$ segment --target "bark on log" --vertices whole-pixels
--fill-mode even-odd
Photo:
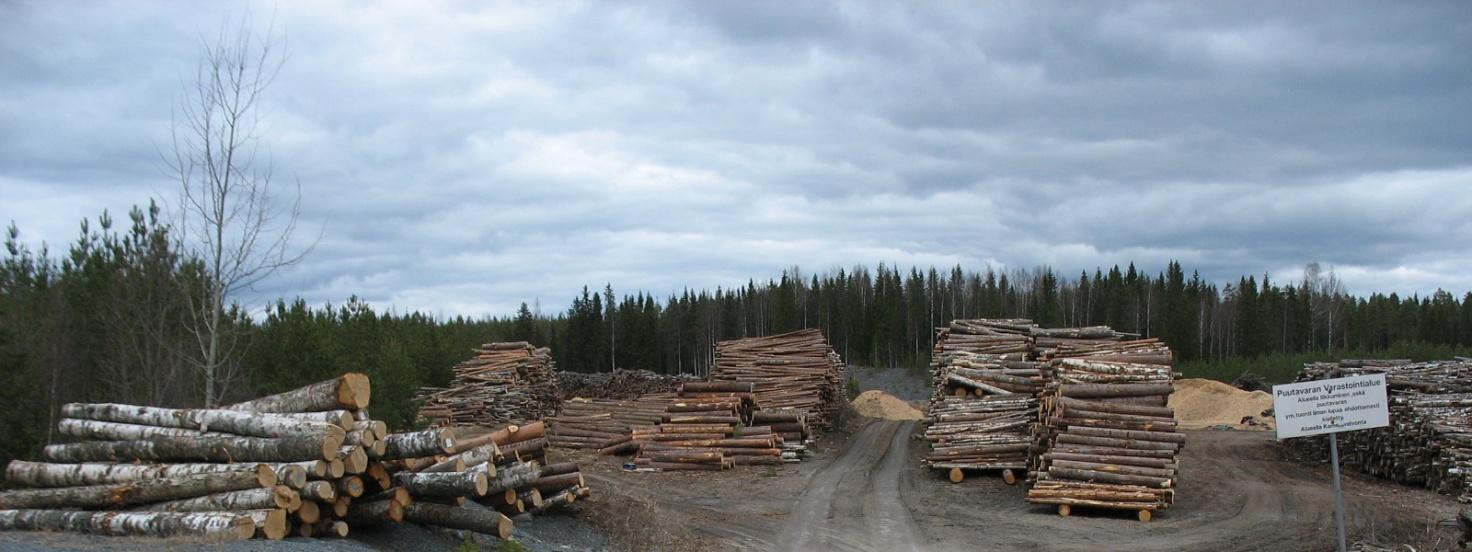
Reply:
[[[167,428],[178,428],[206,432],[220,432],[246,436],[271,438],[280,437],[315,437],[330,433],[345,434],[342,427],[319,421],[310,421],[278,415],[218,409],[174,409],[144,406],[102,403],[96,404],[73,403],[62,406],[62,415],[76,420],[63,420],[63,424],[74,436],[118,440],[137,440],[139,437],[112,437],[106,431],[141,431],[136,428],[111,428],[103,424],[87,424],[87,420]]]
[[[368,527],[400,522],[403,518],[404,507],[397,502],[388,500],[369,502],[354,502],[349,506],[347,516],[343,519],[353,526]]]
[[[332,502],[336,500],[338,493],[331,481],[313,481],[306,484],[300,491],[300,496],[305,499],[314,500],[322,502]]]
[[[110,508],[128,505],[202,496],[207,494],[260,487],[260,479],[255,472],[234,472],[221,474],[203,474],[154,479],[117,484],[41,489],[25,489],[0,492],[0,509],[59,508]]]
[[[248,540],[256,530],[255,523],[249,515],[238,513],[213,512],[208,513],[154,512],[92,512],[61,510],[0,510],[0,530],[49,531],[61,531],[116,536],[183,537],[200,537],[217,541]]]
[[[456,507],[430,503],[419,502],[405,508],[404,518],[412,522],[470,531],[494,536],[503,540],[509,538],[513,529],[513,522],[500,512],[474,505],[463,507]]]
[[[447,430],[432,430],[418,432],[390,434],[382,438],[387,448],[381,458],[390,459],[417,458],[454,453],[456,445],[452,433]]]
[[[286,392],[228,406],[226,409],[256,412],[304,412],[327,411],[343,409],[356,410],[367,408],[371,397],[371,385],[367,376],[359,373],[347,373],[339,377]]]
[[[328,435],[317,438],[303,437],[269,438],[213,436],[187,438],[163,437],[132,441],[102,441],[49,445],[43,450],[46,458],[55,462],[123,461],[132,460],[222,462],[288,462],[337,458],[341,444],[341,436]]]
[[[534,463],[519,463],[501,468],[495,477],[489,480],[485,494],[501,493],[509,489],[520,489],[529,485],[539,477],[539,466]]]
[[[258,484],[262,488],[278,484],[278,472],[266,464],[187,464],[143,465],[99,463],[65,464],[21,461],[17,460],[7,465],[6,478],[9,483],[33,487],[65,487],[112,484],[206,473],[225,473],[246,472],[256,474]]]
[[[482,471],[468,471],[451,473],[415,473],[401,472],[394,475],[394,483],[409,490],[414,496],[427,497],[484,496],[488,491],[489,481],[486,473]]]
[[[257,488],[209,494],[193,498],[173,500],[145,505],[140,510],[187,512],[212,511],[232,511],[286,509],[293,504],[296,492],[287,487],[278,485],[270,488]]]

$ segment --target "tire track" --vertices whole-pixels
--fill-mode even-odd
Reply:
[[[840,456],[814,474],[793,506],[780,535],[777,548],[781,550],[830,550],[861,551],[918,550],[915,525],[899,494],[899,476],[907,460],[907,438],[914,422],[874,421],[853,437]]]

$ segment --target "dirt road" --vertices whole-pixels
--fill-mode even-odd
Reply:
[[[834,460],[812,475],[797,500],[781,532],[777,548],[781,550],[906,551],[922,550],[914,522],[908,510],[900,501],[899,483],[903,468],[908,459],[908,439],[914,422],[887,421],[870,423],[853,437],[850,445]]]
[[[1333,545],[1333,500],[1327,466],[1307,466],[1282,460],[1271,432],[1192,431],[1182,455],[1178,502],[1145,524],[1129,513],[1076,509],[1073,517],[1059,517],[1054,508],[1025,503],[1025,485],[1008,486],[997,477],[977,476],[955,485],[920,466],[925,444],[911,436],[920,429],[912,422],[872,421],[808,462],[772,471],[743,470],[694,474],[628,474],[610,470],[596,480],[645,499],[656,511],[650,513],[689,533],[713,550],[1031,550],[1094,551],[1128,548],[1143,551],[1331,550]],[[1345,484],[1352,538],[1426,545],[1448,534],[1446,521],[1453,519],[1458,507],[1453,499],[1417,488],[1398,485],[1349,471]]]

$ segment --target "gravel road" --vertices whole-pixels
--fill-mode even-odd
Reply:
[[[919,551],[916,526],[907,508],[900,502],[899,479],[907,457],[907,440],[914,422],[885,421],[870,423],[851,439],[851,444],[838,457],[813,474],[799,496],[780,534],[778,550]]]

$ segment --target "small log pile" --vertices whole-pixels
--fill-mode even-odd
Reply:
[[[548,438],[552,446],[580,449],[602,449],[630,442],[631,427],[657,425],[662,421],[667,407],[675,397],[675,393],[655,393],[628,400],[589,398],[578,397],[564,401],[560,414],[547,420],[550,424],[550,434]]]
[[[965,478],[965,470],[1000,470],[1007,484],[1015,483],[1017,474],[1027,468],[1038,404],[1036,396],[1044,386],[1043,372],[1036,363],[1028,360],[1033,341],[1028,332],[1034,327],[1029,319],[980,320],[957,320],[939,331],[932,355],[931,373],[934,390],[925,419],[925,438],[931,445],[923,464],[933,469],[947,470],[950,481],[959,483]]]
[[[493,489],[509,490],[496,498],[511,505],[526,492],[552,493],[554,500],[535,495],[542,508],[569,503],[587,493],[575,466],[545,465],[541,424],[473,435],[445,429],[395,434],[366,414],[372,389],[366,375],[350,374],[287,392],[216,409],[175,409],[113,404],[65,404],[57,431],[79,441],[45,447],[45,462],[14,461],[5,468],[8,484],[23,488],[0,492],[0,530],[72,531],[106,535],[172,537],[223,541],[255,537],[277,539],[292,536],[344,537],[353,528],[409,521],[489,534],[503,539],[510,535],[511,521],[502,512],[515,508],[462,507],[467,498],[485,499]]]
[[[818,329],[809,329],[785,334],[719,342],[716,347],[712,380],[754,383],[754,396],[758,410],[801,410],[807,434],[814,434],[830,428],[836,420],[839,410],[847,401],[844,376],[845,366]]]
[[[454,377],[448,388],[422,387],[416,397],[424,403],[417,414],[419,418],[439,427],[458,426],[491,426],[508,423],[520,424],[543,419],[555,414],[560,401],[559,396],[558,376],[549,349],[536,348],[526,342],[486,343],[477,351],[475,356],[454,367]]]
[[[1174,499],[1177,471],[1176,457],[1186,438],[1177,430],[1173,411],[1167,405],[1174,375],[1169,363],[1140,363],[1145,356],[1168,361],[1169,351],[1162,355],[1152,340],[1104,344],[1068,343],[1049,352],[1048,368],[1052,374],[1041,396],[1034,471],[1029,475],[1035,482],[1026,497],[1030,503],[1057,505],[1059,514],[1067,517],[1075,506],[1136,511],[1141,521],[1148,521],[1155,510],[1169,508]],[[1149,355],[1134,352],[1151,351]]]
[[[565,401],[573,398],[629,400],[652,394],[670,394],[677,391],[682,382],[699,380],[697,376],[687,374],[683,375],[661,375],[648,370],[624,370],[620,369],[609,372],[584,373],[580,372],[558,372],[559,396]]]
[[[770,426],[745,426],[753,412],[753,384],[727,381],[689,382],[682,384],[677,397],[669,404],[658,425],[632,428],[631,442],[637,445],[636,466],[665,471],[718,471],[740,465],[779,464],[785,461],[781,438],[773,434]]]
[[[1385,374],[1390,394],[1390,427],[1342,433],[1338,436],[1341,459],[1346,465],[1359,466],[1362,471],[1405,484],[1420,485],[1444,494],[1456,494],[1463,503],[1472,502],[1472,360],[1461,358],[1447,361],[1413,362],[1406,360],[1345,360],[1335,363],[1307,363],[1298,379],[1303,381],[1380,373]]]

